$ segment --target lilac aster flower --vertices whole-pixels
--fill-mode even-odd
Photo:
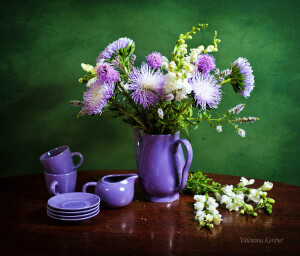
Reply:
[[[133,67],[132,72],[128,75],[129,79],[127,84],[129,90],[133,90],[131,96],[137,104],[141,104],[144,108],[148,108],[150,106],[154,105],[159,99],[163,97],[163,86],[165,81],[165,77],[162,72],[153,70],[145,63],[143,63],[140,70]]]
[[[86,91],[83,96],[84,104],[84,109],[87,110],[89,115],[97,114],[101,113],[103,108],[107,105],[109,99],[113,96],[114,90],[114,85],[111,83],[101,83],[98,79],[95,83],[91,84],[89,88]]]
[[[250,65],[247,59],[239,57],[236,61],[233,62],[232,72],[230,76],[232,85],[234,90],[238,93],[242,95],[246,98],[250,96],[250,92],[253,90],[254,86],[254,79],[252,67]]]
[[[150,54],[147,57],[147,61],[149,66],[155,69],[157,69],[161,67],[163,63],[164,58],[163,57],[160,52],[154,52]]]
[[[111,59],[116,52],[117,51],[121,49],[121,48],[125,48],[129,45],[130,45],[134,44],[133,40],[130,39],[126,37],[125,37],[117,40],[107,46],[104,51],[103,50],[97,59],[97,64],[101,59],[108,60],[106,59]]]
[[[215,60],[213,56],[206,54],[201,54],[198,59],[196,63],[198,67],[198,71],[204,74],[208,74],[213,70],[216,68]]]
[[[99,78],[102,83],[114,83],[118,81],[119,79],[119,74],[113,67],[106,63],[101,65],[97,68],[97,73]]]
[[[196,102],[197,105],[200,105],[203,110],[206,110],[206,107],[212,108],[216,108],[220,102],[221,100],[221,92],[220,87],[222,86],[218,84],[213,75],[205,75],[198,72],[197,72],[194,77],[192,77],[189,81],[189,82],[192,86],[194,94],[194,98]]]

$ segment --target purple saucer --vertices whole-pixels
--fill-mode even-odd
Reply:
[[[48,205],[47,208],[47,210],[51,213],[61,215],[65,215],[72,216],[77,215],[90,213],[98,209],[99,209],[99,205],[95,205],[97,206],[84,210],[72,211],[61,211],[53,208]]]
[[[99,208],[91,212],[83,214],[75,215],[65,215],[55,214],[51,212],[48,210],[47,209],[47,214],[52,217],[60,218],[69,219],[76,219],[80,218],[87,217],[91,216],[98,212],[99,212]]]
[[[51,215],[50,215],[47,213],[50,218],[51,216],[51,218],[56,220],[65,222],[80,223],[85,222],[93,217],[95,217],[100,211],[99,209],[97,212],[89,216],[80,218],[68,219],[59,217],[55,217]]]
[[[83,210],[87,209],[92,208],[100,204],[100,199],[97,195],[89,193],[77,192],[73,192],[71,193],[66,193],[57,195],[53,197],[48,200],[48,206],[55,209],[55,210],[74,211]]]

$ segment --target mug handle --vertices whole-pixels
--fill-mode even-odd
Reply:
[[[50,190],[53,196],[54,195],[55,196],[61,194],[56,191],[56,187],[58,187],[58,180],[57,182],[56,180],[52,182],[50,186]]]
[[[187,158],[185,164],[183,168],[182,175],[181,179],[177,188],[176,187],[176,191],[180,191],[186,186],[188,174],[189,169],[192,162],[193,154],[192,146],[191,145],[189,141],[185,139],[180,139],[176,141],[175,142],[173,145],[173,152],[174,154],[177,152],[179,144],[181,143],[185,146],[187,154]]]
[[[96,186],[97,184],[97,182],[87,182],[87,183],[83,185],[82,190],[85,194],[86,192],[87,187],[92,186]]]
[[[75,157],[75,155],[80,157],[80,161],[75,167],[74,165],[74,169],[75,169],[79,168],[82,164],[84,159],[82,154],[78,152],[73,152],[72,155],[72,159],[74,155]]]

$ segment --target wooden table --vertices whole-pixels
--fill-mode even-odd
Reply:
[[[276,200],[271,217],[263,212],[256,218],[220,209],[224,219],[221,225],[211,230],[201,229],[194,220],[193,199],[190,195],[181,195],[181,199],[172,203],[160,204],[145,201],[143,194],[136,181],[134,201],[128,206],[120,209],[101,209],[99,214],[88,222],[80,225],[61,224],[49,218],[46,213],[46,207],[49,196],[45,187],[43,174],[0,179],[1,207],[1,255],[112,255],[205,255],[260,255],[264,254],[275,255],[295,255],[300,252],[299,248],[300,206],[299,198],[300,194],[300,187],[274,182],[274,188],[268,194]],[[135,171],[82,171],[78,172],[77,192],[85,182],[94,181],[105,175],[115,173],[131,173]],[[224,175],[213,174],[209,176],[222,183],[235,184],[239,182],[239,177]],[[260,186],[264,182],[258,180],[255,185]]]

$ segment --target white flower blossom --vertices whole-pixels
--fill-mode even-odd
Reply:
[[[219,51],[217,50],[219,49],[213,46],[215,45],[209,45],[204,51],[204,53],[215,52]]]
[[[220,125],[219,124],[216,128],[217,132],[221,133],[222,131],[222,126]]]
[[[242,177],[241,176],[240,183],[238,185],[243,187],[247,187],[246,186],[254,184],[255,180],[253,179],[247,180],[246,178]]]
[[[81,66],[83,70],[89,73],[93,74],[97,74],[97,71],[96,70],[92,65],[88,64],[81,63]]]
[[[89,87],[98,80],[98,77],[94,77],[90,79],[89,79],[86,85],[86,87]]]
[[[245,130],[238,128],[237,130],[238,134],[242,137],[245,137],[246,135],[246,134]]]
[[[163,60],[161,68],[167,70],[168,70],[169,64],[169,60],[164,56],[163,55]]]
[[[259,203],[260,197],[260,196],[262,193],[263,192],[259,189],[250,189],[249,191],[250,193],[248,195],[248,201],[250,200],[256,203]]]
[[[213,218],[214,224],[219,225],[221,223],[222,219],[222,217],[221,219],[222,215],[218,213],[214,215]]]
[[[200,202],[196,202],[194,205],[194,209],[197,210],[203,210],[204,208],[204,203]]]
[[[194,200],[196,200],[196,201],[204,203],[206,200],[206,196],[202,195],[196,195],[194,196]]]
[[[216,199],[218,201],[219,201],[223,198],[222,197],[219,193],[215,193]]]
[[[196,212],[195,219],[199,221],[199,223],[204,221],[204,220],[206,216],[205,212],[201,210],[199,210]]]
[[[164,116],[164,113],[162,109],[163,108],[159,108],[157,112],[158,112],[158,115],[162,120]]]
[[[226,195],[222,195],[222,197],[220,203],[222,204],[226,204],[226,205],[230,203],[231,203],[232,199],[228,196]]]
[[[209,214],[206,215],[206,220],[210,222],[213,220],[213,215]]]
[[[268,191],[272,189],[273,187],[273,183],[268,181],[267,182],[266,180],[261,188],[262,191]]]

